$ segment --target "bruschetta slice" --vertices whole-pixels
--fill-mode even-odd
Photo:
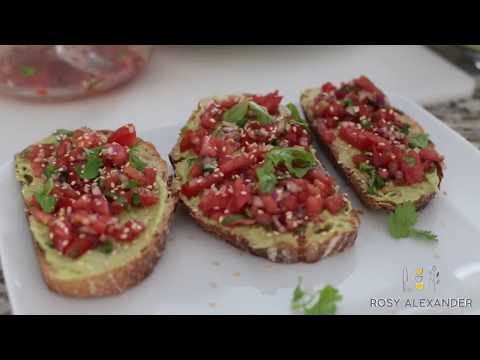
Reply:
[[[333,178],[329,176],[318,160],[312,146],[308,127],[293,104],[281,105],[282,98],[277,91],[266,95],[243,94],[209,98],[201,101],[182,130],[178,141],[169,156],[175,170],[174,185],[183,203],[200,226],[236,247],[275,262],[287,263],[302,262],[314,262],[352,246],[356,238],[359,225],[359,217],[344,194],[340,192]]]
[[[160,156],[153,145],[137,137],[134,126],[129,124],[114,131],[96,131],[86,128],[81,128],[74,131],[59,130],[16,155],[16,176],[20,184],[33,241],[45,282],[50,289],[63,295],[77,297],[92,297],[118,294],[142,281],[153,269],[164,250],[166,237],[177,199],[169,190],[167,183],[167,164]]]
[[[362,76],[347,83],[343,83],[338,87],[328,82],[319,88],[307,89],[301,95],[301,105],[307,119],[319,141],[334,163],[345,176],[364,204],[370,208],[391,211],[398,205],[408,201],[413,202],[418,210],[426,206],[439,190],[444,168],[444,160],[420,124],[403,112],[391,106],[385,94],[366,77]]]

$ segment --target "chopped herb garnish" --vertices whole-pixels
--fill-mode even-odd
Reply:
[[[401,132],[406,135],[408,135],[410,130],[410,124],[406,123],[405,124],[404,122],[403,127],[400,128],[400,132]]]
[[[122,205],[126,205],[128,203],[125,197],[109,192],[105,192],[104,195],[109,199],[118,203]]]
[[[223,114],[223,121],[227,122],[234,123],[240,127],[243,127],[247,121],[246,116],[248,111],[248,107],[249,103],[245,101],[234,106],[228,110]]]
[[[53,182],[52,178],[48,178],[50,179],[44,184],[43,189],[39,192],[34,193],[35,198],[38,203],[41,207],[44,212],[48,213],[52,213],[55,209],[56,204],[57,200],[55,197],[49,195],[49,194],[53,188]]]
[[[327,285],[322,289],[313,293],[302,288],[301,285],[302,279],[300,278],[297,286],[294,291],[291,306],[295,312],[300,312],[306,315],[335,315],[337,308],[337,304],[342,298],[337,289],[330,285]]]
[[[65,129],[58,129],[54,132],[54,136],[64,135],[69,136],[72,134],[72,131]]]
[[[242,220],[247,218],[245,215],[237,214],[233,215],[228,215],[224,217],[221,223],[221,224],[225,225],[229,225],[239,220]]]
[[[84,168],[83,169],[79,166],[75,167],[76,172],[80,178],[88,180],[92,180],[98,177],[100,168],[104,165],[100,154],[102,150],[101,146],[93,149],[85,149],[87,156],[87,160]]]
[[[388,221],[388,226],[390,234],[396,239],[405,238],[410,236],[415,238],[429,240],[438,240],[437,236],[430,231],[426,230],[420,230],[413,228],[417,221],[417,217],[415,205],[410,200],[400,205],[398,205],[394,212],[390,214]]]
[[[416,159],[410,156],[404,156],[403,158],[405,162],[406,162],[409,167],[413,167],[416,166],[417,162]]]
[[[307,122],[301,117],[299,112],[296,106],[292,103],[289,103],[285,106],[289,109],[295,123],[306,129],[306,130],[310,132],[310,130]]]
[[[129,156],[129,162],[133,167],[141,172],[143,172],[147,164],[139,157],[137,153],[138,151],[138,147],[133,147],[130,149]]]
[[[28,77],[30,77],[36,74],[36,69],[34,67],[28,66],[22,66],[21,68],[21,72],[23,76]]]
[[[350,98],[346,98],[348,99],[344,100],[344,106],[347,107],[353,107],[354,105],[353,100]]]
[[[254,112],[258,121],[262,124],[269,124],[273,122],[273,117],[268,113],[267,109],[263,107],[252,101],[250,101],[249,104],[250,109]]]
[[[139,187],[139,185],[138,181],[129,179],[124,183],[124,188],[127,189],[134,189]]]
[[[214,159],[210,159],[212,160],[206,161],[204,162],[203,167],[203,171],[206,172],[211,172],[215,170],[218,166],[217,161]]]
[[[269,193],[273,191],[277,183],[277,178],[275,174],[274,164],[269,160],[266,160],[262,166],[257,168],[256,171],[257,178],[259,179],[259,183],[261,192]]]
[[[372,122],[367,118],[361,118],[360,121],[360,123],[363,129],[368,129],[372,128]]]
[[[139,206],[141,205],[141,201],[140,196],[138,193],[133,193],[132,196],[132,204],[135,206]]]
[[[267,154],[263,165],[257,168],[256,173],[259,180],[260,188],[261,192],[272,192],[278,180],[275,174],[275,166],[282,164],[284,164],[290,174],[298,178],[304,177],[307,172],[314,167],[317,163],[312,153],[304,150],[303,148],[295,147],[285,148],[277,147],[270,150]]]
[[[57,168],[51,163],[47,163],[49,164],[45,167],[44,172],[43,172],[46,177],[49,178],[56,172]]]
[[[113,242],[110,240],[107,241],[107,242],[97,247],[97,250],[104,254],[108,254],[112,253],[113,249]]]
[[[384,179],[380,177],[377,173],[376,169],[372,166],[368,164],[362,162],[359,166],[359,170],[368,174],[369,178],[369,180],[367,186],[367,193],[371,195],[377,194],[379,189],[383,188],[385,184],[385,183]]]
[[[424,133],[419,133],[421,134],[415,134],[410,136],[409,141],[409,146],[414,147],[422,149],[427,147],[429,143],[429,139],[428,135]]]

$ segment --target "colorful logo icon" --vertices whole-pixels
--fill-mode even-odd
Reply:
[[[405,266],[403,269],[403,292],[411,291],[413,287],[416,290],[420,291],[426,289],[427,287],[432,289],[436,291],[439,285],[440,281],[440,273],[437,267],[434,264],[431,269],[428,273],[429,277],[426,277],[425,270],[423,266],[419,266],[415,267],[414,272],[414,276],[410,279],[409,273],[409,269]]]

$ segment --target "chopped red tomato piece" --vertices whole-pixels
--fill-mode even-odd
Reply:
[[[326,197],[324,204],[325,208],[332,214],[334,215],[338,213],[343,209],[345,208],[346,204],[346,203],[345,199],[341,196],[331,196],[327,198]]]
[[[270,214],[276,214],[280,212],[280,210],[278,206],[277,207],[277,203],[273,198],[271,194],[263,194],[260,196],[263,202],[264,207],[266,212],[268,212]]]
[[[278,108],[281,101],[283,97],[279,95],[278,94],[278,90],[276,91],[268,94],[264,96],[261,96],[255,95],[252,100],[259,105],[264,106],[272,116],[278,113]]]
[[[133,180],[140,181],[144,180],[143,179],[143,173],[131,166],[127,166],[124,168],[124,172],[127,177]]]
[[[80,234],[78,237],[74,238],[72,242],[64,249],[64,254],[69,257],[73,258],[77,258],[81,256],[89,250],[95,246],[96,241],[96,237],[92,235]]]
[[[322,91],[325,92],[331,92],[336,90],[336,87],[330,82],[325,83],[322,87]]]
[[[136,131],[134,124],[128,124],[121,127],[112,133],[108,138],[107,143],[113,143],[115,142],[123,146],[131,147],[135,145],[137,140]]]
[[[151,191],[147,189],[143,188],[142,188],[137,191],[140,198],[141,205],[146,207],[151,206],[157,203],[159,199],[157,195],[156,195]]]
[[[308,216],[313,217],[319,214],[323,209],[324,204],[323,200],[321,196],[311,196],[306,199],[305,206],[307,213]]]
[[[443,157],[434,150],[433,149],[423,148],[425,149],[421,149],[419,153],[421,159],[424,160],[428,160],[436,162],[441,162],[443,159]]]
[[[123,146],[115,142],[107,144],[103,147],[102,154],[102,158],[108,165],[113,166],[121,166],[125,164],[128,160],[128,153]]]
[[[144,230],[145,226],[143,223],[137,220],[129,220],[123,225],[115,225],[110,228],[109,232],[117,241],[124,242],[129,242],[133,240]]]
[[[53,215],[43,212],[43,211],[36,207],[31,207],[30,210],[31,213],[34,218],[40,222],[44,224],[47,224],[54,218]]]

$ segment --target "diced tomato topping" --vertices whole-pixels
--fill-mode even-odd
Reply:
[[[244,170],[251,166],[255,163],[255,159],[253,159],[249,156],[245,154],[243,154],[235,157],[229,160],[224,163],[219,167],[221,172],[226,176],[228,176],[238,171]]]
[[[321,138],[324,143],[329,144],[333,143],[335,140],[335,134],[333,131],[329,130],[325,130],[321,132],[320,135]]]
[[[139,181],[143,180],[143,176],[142,172],[131,166],[127,166],[124,168],[124,172],[127,177],[133,180]]]
[[[202,165],[196,163],[192,165],[190,171],[190,178],[195,178],[202,175],[203,173],[203,169]]]
[[[137,140],[136,131],[134,124],[128,124],[121,127],[112,133],[108,138],[107,143],[113,143],[115,142],[123,146],[131,147],[135,145]]]
[[[278,94],[278,90],[276,91],[268,94],[264,96],[261,96],[255,95],[252,100],[259,105],[264,106],[272,116],[278,114],[278,108],[281,101],[283,97]]]
[[[128,153],[123,146],[115,142],[107,144],[103,147],[102,153],[102,157],[105,162],[111,166],[121,166],[125,164],[128,160]]]
[[[266,212],[268,212],[270,214],[276,214],[280,212],[280,210],[278,206],[277,207],[277,203],[273,198],[271,194],[263,194],[260,196],[263,202],[264,207]]]
[[[354,83],[362,88],[368,92],[372,93],[373,94],[384,94],[371,82],[370,78],[369,80],[366,76],[362,76],[354,80]]]
[[[292,211],[296,209],[298,205],[298,201],[296,197],[294,195],[290,194],[288,194],[281,202],[281,206],[287,211]]]
[[[197,195],[203,190],[209,188],[213,184],[217,183],[223,180],[223,176],[218,173],[213,173],[206,176],[199,177],[189,181],[188,183],[183,185],[181,190],[184,195],[188,197],[192,197]]]
[[[306,200],[305,202],[305,206],[308,216],[313,217],[317,215],[323,210],[324,202],[321,196],[309,196]]]
[[[91,205],[91,208],[93,212],[103,215],[110,215],[110,211],[108,202],[104,195],[98,195],[93,197]]]
[[[234,182],[233,186],[233,190],[235,205],[235,210],[238,212],[242,210],[246,204],[250,202],[252,198],[251,189],[251,187],[242,180],[244,179],[239,178]]]
[[[203,113],[200,118],[202,126],[207,129],[211,129],[215,128],[219,119],[219,115],[221,115],[222,111],[219,106],[215,103],[211,103]]]
[[[43,212],[43,211],[36,207],[31,207],[30,210],[31,213],[34,218],[40,222],[44,224],[47,224],[54,218],[53,215]]]
[[[151,206],[157,203],[159,199],[157,195],[156,195],[151,191],[147,189],[143,188],[142,188],[137,191],[140,198],[140,203],[141,201],[142,206],[146,207]]]
[[[77,258],[81,256],[89,250],[95,246],[96,241],[96,237],[91,235],[81,234],[81,236],[75,238],[64,250],[64,254],[69,257],[73,258]]]
[[[322,91],[325,92],[331,92],[336,90],[336,88],[332,83],[329,82],[325,83],[322,87]]]
[[[419,155],[422,160],[429,160],[435,162],[439,162],[443,161],[443,157],[434,150],[432,149],[425,148],[420,150]]]
[[[225,100],[221,102],[220,106],[224,109],[227,110],[231,108],[237,104],[238,103],[238,99],[235,97],[230,97]]]
[[[86,195],[83,195],[73,203],[73,206],[72,206],[74,209],[91,211],[92,209],[92,198],[90,195],[84,194]]]
[[[341,196],[331,196],[327,198],[326,198],[324,202],[325,207],[330,213],[334,215],[338,213],[343,209],[345,208],[346,204],[346,203],[345,199]]]
[[[156,181],[157,171],[155,168],[149,167],[145,167],[143,173],[142,185],[145,186],[153,186]]]
[[[361,163],[365,163],[365,162],[370,159],[365,155],[361,154],[357,154],[353,156],[352,155],[352,160],[356,166],[360,165]]]
[[[129,220],[123,225],[117,225],[112,227],[109,232],[117,241],[122,242],[130,242],[133,240],[144,230],[145,226],[142,222],[135,220]]]
[[[99,135],[95,132],[91,131],[84,131],[78,133],[78,136],[73,135],[73,140],[75,145],[79,148],[87,148],[87,149],[95,147],[101,145],[101,139]]]

